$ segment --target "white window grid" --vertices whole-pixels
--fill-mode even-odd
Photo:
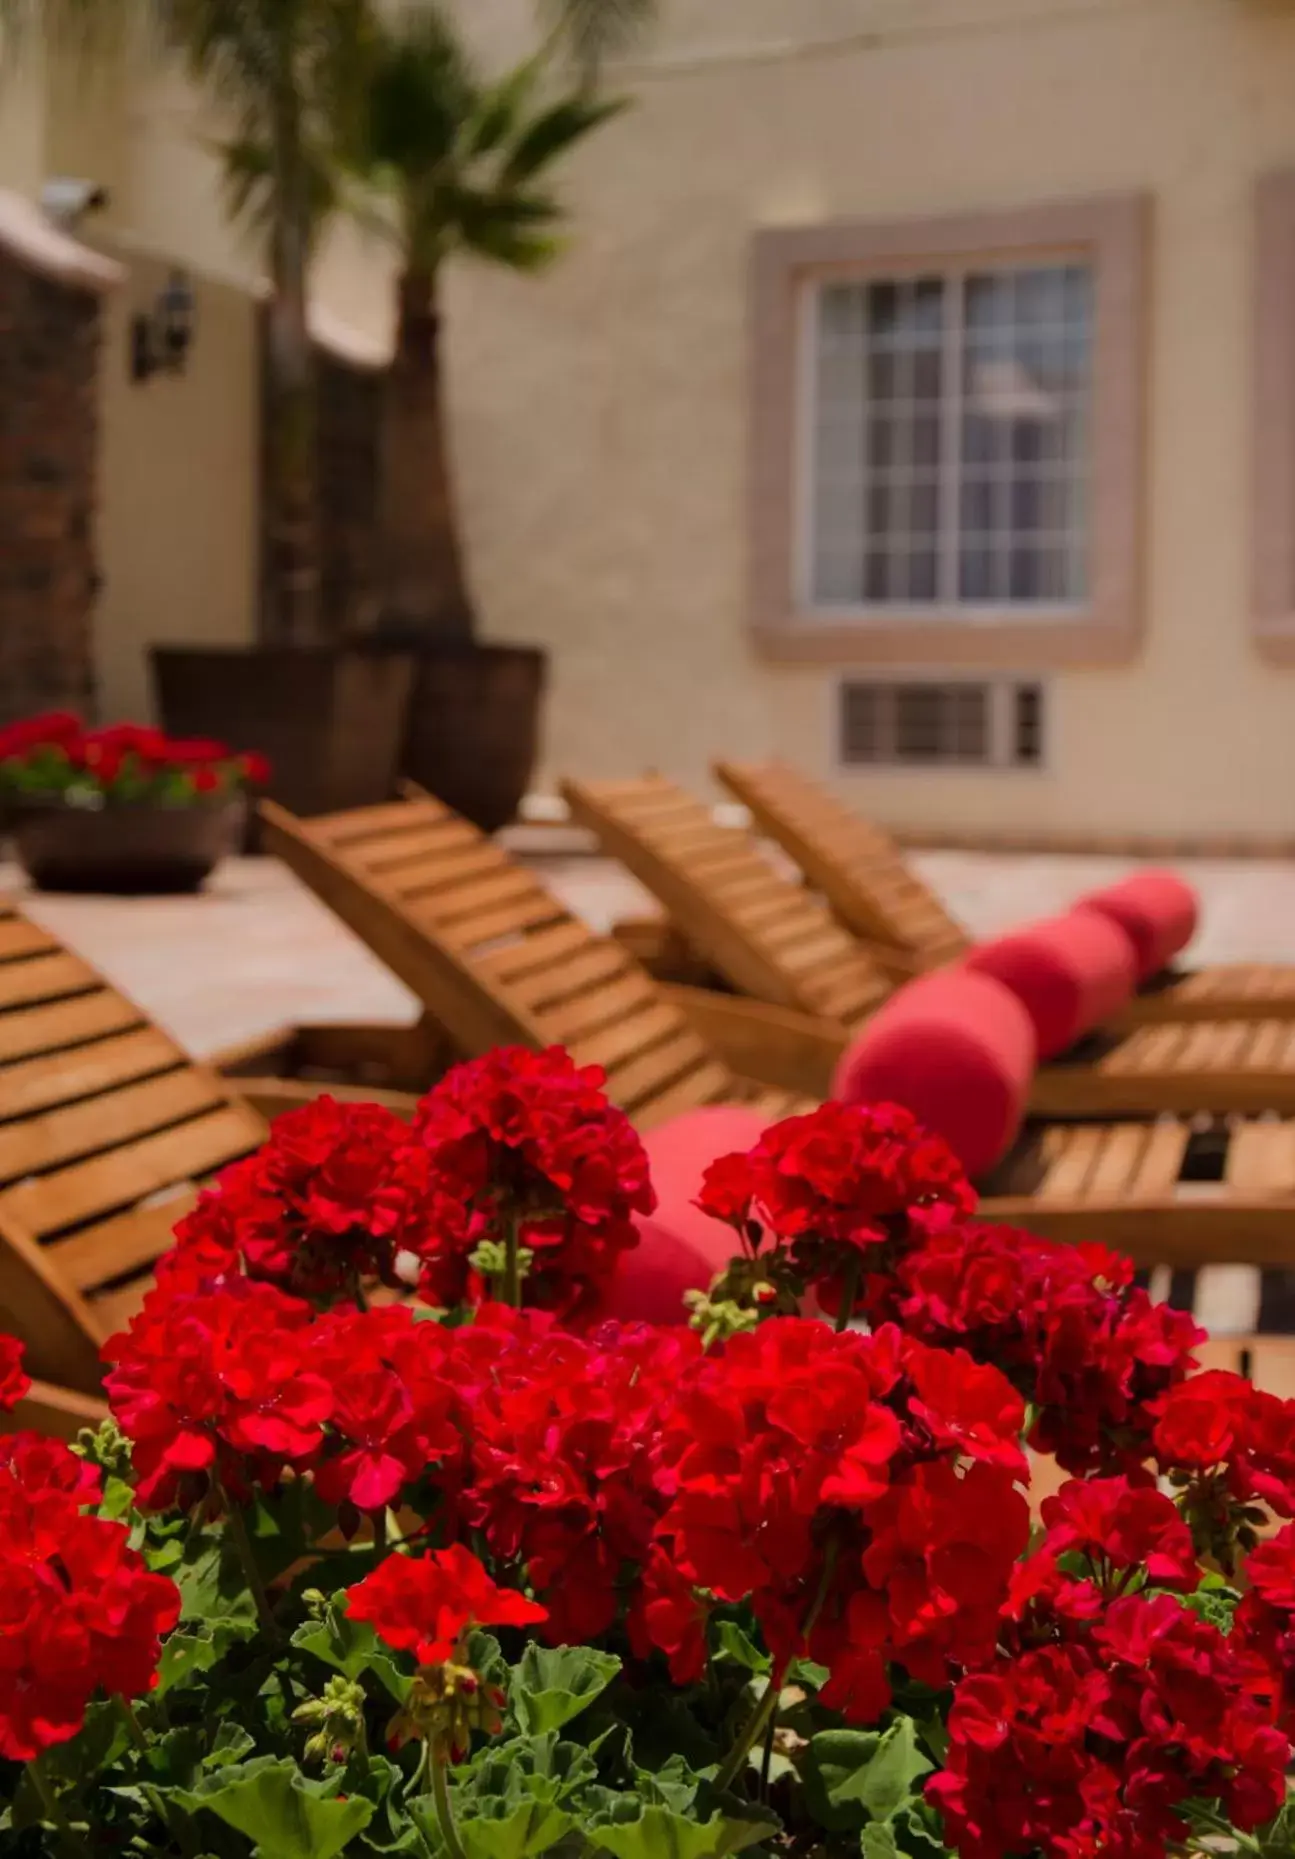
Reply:
[[[968,617],[1009,609],[1065,617],[1087,599],[1094,276],[1086,257],[1038,254],[1014,263],[978,261],[817,281],[802,294],[801,501],[798,577],[805,606],[818,611],[955,610]],[[971,425],[966,406],[971,369],[998,365],[998,392],[1024,411]],[[886,334],[869,327],[871,292],[887,289],[906,311]],[[1052,365],[1048,417],[1029,416],[1029,396]],[[1037,588],[1024,593],[1012,583],[1031,555]],[[972,456],[974,436],[990,443],[993,456]],[[1013,457],[1012,443],[1029,448],[1033,456]]]

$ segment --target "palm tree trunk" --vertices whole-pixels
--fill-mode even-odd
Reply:
[[[400,278],[395,356],[386,383],[382,433],[378,533],[378,634],[401,641],[469,641],[474,634],[474,617],[465,571],[447,449],[436,273],[411,269]]]
[[[308,203],[304,170],[295,136],[295,108],[290,105],[276,135],[279,209],[272,237],[272,299],[269,311],[266,383],[268,424],[266,508],[267,559],[263,635],[268,642],[302,646],[321,642],[319,542],[317,509],[316,410],[314,358],[308,319]]]

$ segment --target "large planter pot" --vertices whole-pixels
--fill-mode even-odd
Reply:
[[[419,646],[400,770],[488,833],[513,821],[531,780],[539,750],[541,710],[546,678],[546,654],[537,648],[497,645]]]
[[[379,655],[347,649],[270,647],[222,648],[158,645],[150,653],[159,715],[169,735],[219,738],[237,751],[260,750],[273,764],[269,795],[297,814],[312,815],[381,802],[393,793],[413,675],[413,661],[403,652]]]
[[[35,887],[46,891],[110,893],[135,895],[188,892],[198,888],[223,858],[237,848],[246,812],[243,797],[182,805],[141,802],[111,803],[98,808],[73,805],[53,795],[20,797],[8,805],[6,822],[16,858]]]

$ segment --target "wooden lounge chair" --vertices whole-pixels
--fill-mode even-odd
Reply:
[[[707,806],[661,777],[631,781],[563,784],[571,810],[659,901],[684,937],[738,992],[816,1018],[834,1032],[839,1052],[898,983],[875,950],[842,927],[824,901],[781,871],[750,832],[717,824]],[[1039,1067],[1031,1102],[1035,1112],[1050,1116],[1139,1116],[1170,1113],[1295,1112],[1295,1024],[1286,1019],[1157,1023],[1091,1038],[1062,1059]]]
[[[578,1061],[604,1065],[610,1094],[645,1128],[693,1107],[736,1101],[755,1104],[774,1118],[807,1106],[811,1099],[740,1076],[729,1057],[772,1053],[790,1070],[839,1046],[839,1035],[804,1013],[692,990],[662,988],[615,939],[598,937],[556,900],[535,875],[438,802],[420,795],[396,804],[305,821],[263,804],[267,845],[404,981],[464,1055],[478,1053],[498,1043],[567,1044]],[[1218,1260],[1278,1267],[1295,1265],[1295,1122],[1247,1123],[1199,1131],[1180,1118],[1158,1121],[1052,1126],[1035,1121],[983,1189],[982,1218],[1023,1224],[1067,1240],[1096,1239],[1120,1247],[1144,1265],[1167,1264],[1187,1271]]]
[[[99,1345],[134,1314],[150,1284],[156,1258],[170,1246],[174,1223],[194,1204],[200,1182],[264,1141],[268,1115],[320,1090],[260,1080],[253,1097],[241,1093],[214,1067],[196,1063],[134,1003],[9,903],[0,900],[0,1328],[24,1339],[28,1371],[43,1380],[16,1416],[18,1422],[69,1433],[94,1418],[101,1375]]]
[[[713,769],[718,779],[747,808],[759,830],[783,849],[844,925],[856,935],[909,962],[920,972],[960,958],[973,942],[935,892],[914,871],[891,836],[847,806],[827,788],[777,760],[761,764],[718,761]],[[1127,1025],[1159,1021],[1267,1019],[1295,1017],[1295,965],[1225,964],[1192,972],[1168,971],[1143,989],[1121,1018]]]

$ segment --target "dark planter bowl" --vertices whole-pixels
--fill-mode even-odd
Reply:
[[[378,655],[349,649],[272,647],[221,648],[153,646],[150,657],[159,713],[166,732],[182,737],[217,737],[238,751],[259,750],[273,764],[269,796],[299,815],[313,815],[385,801],[393,794],[413,674],[412,659],[400,653]]]
[[[532,777],[539,750],[541,712],[547,669],[546,653],[533,647],[474,645],[419,647],[401,766],[402,772],[483,830],[492,833],[515,819]]]
[[[34,886],[45,891],[113,893],[120,895],[173,894],[196,890],[224,857],[236,849],[246,813],[243,797],[177,807],[144,802],[109,805],[96,809],[68,805],[57,797],[24,796],[8,803],[7,824],[15,855]]]

